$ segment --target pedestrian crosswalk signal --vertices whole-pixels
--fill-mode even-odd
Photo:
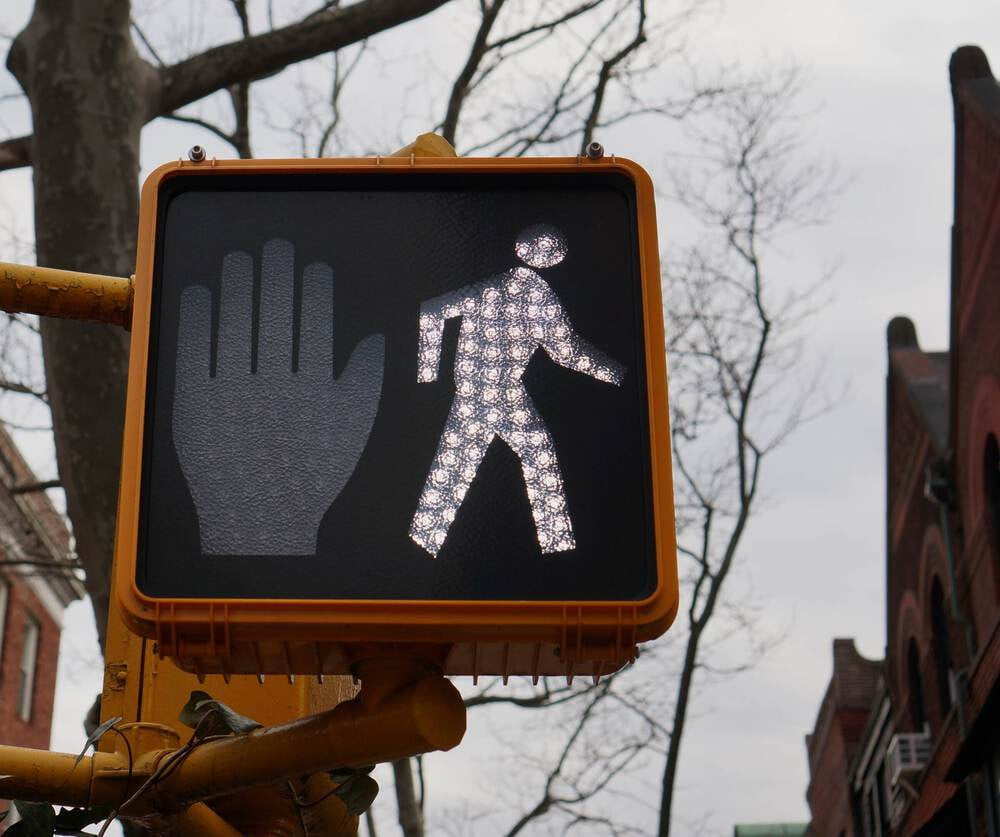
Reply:
[[[375,159],[370,160],[175,162],[155,171],[143,188],[116,564],[116,596],[129,625],[184,667],[201,672],[336,673],[387,646],[418,651],[452,674],[598,674],[611,672],[634,655],[635,644],[665,631],[677,608],[677,587],[662,318],[652,188],[646,173],[628,160]]]

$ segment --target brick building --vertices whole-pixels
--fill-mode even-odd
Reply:
[[[920,348],[913,323],[898,316],[888,326],[886,516],[886,657],[857,738],[856,716],[841,724],[840,734],[819,738],[825,726],[826,698],[808,747],[811,776],[809,798],[815,835],[991,835],[1000,835],[1000,448],[1000,90],[981,49],[966,46],[953,53],[950,66],[955,118],[955,194],[952,254],[950,351],[929,353]],[[846,670],[837,657],[836,644],[833,686]]]
[[[811,812],[823,811],[826,824],[824,834],[852,834],[853,805],[848,770],[855,757],[864,733],[875,694],[882,684],[882,662],[869,660],[859,655],[852,639],[835,639],[833,645],[833,674],[821,704],[814,731],[805,737],[810,773],[807,797]]]
[[[83,595],[83,587],[74,574],[69,534],[63,521],[43,491],[30,489],[38,487],[38,481],[0,425],[0,743],[46,749],[49,745],[57,664],[63,610],[69,603]]]

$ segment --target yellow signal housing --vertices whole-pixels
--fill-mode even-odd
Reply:
[[[653,186],[644,169],[622,158],[485,159],[428,157],[414,152],[403,156],[354,159],[175,161],[155,170],[142,189],[132,320],[131,349],[115,561],[115,603],[130,630],[155,642],[156,653],[197,674],[327,674],[351,672],[361,660],[398,653],[424,658],[449,674],[602,676],[635,658],[637,644],[657,637],[669,627],[678,609],[678,594],[665,352]],[[621,310],[635,312],[634,317],[619,316],[614,327],[630,331],[638,360],[629,366],[641,372],[627,382],[636,400],[635,439],[622,433],[623,443],[641,450],[642,466],[623,485],[641,484],[642,508],[622,508],[621,519],[638,521],[649,530],[640,536],[625,526],[621,532],[642,542],[648,585],[637,596],[559,595],[556,581],[541,595],[477,596],[454,594],[439,597],[424,591],[369,595],[363,590],[340,596],[335,585],[315,584],[316,595],[274,595],[274,582],[254,583],[254,566],[269,574],[278,561],[289,576],[315,558],[238,558],[205,554],[185,558],[193,568],[244,567],[239,591],[200,593],[195,578],[183,594],[143,587],[144,555],[150,509],[165,496],[152,492],[154,436],[168,431],[162,419],[153,430],[156,398],[169,398],[169,386],[156,378],[163,357],[172,357],[161,308],[164,298],[166,219],[179,195],[248,188],[247,203],[267,194],[355,192],[433,193],[439,180],[448,184],[443,194],[502,194],[535,184],[555,184],[561,194],[580,192],[582,204],[592,183],[621,184],[631,203],[620,225],[631,248],[619,258],[636,275],[622,294]],[[573,552],[537,556],[540,574],[558,566],[573,583]],[[610,579],[631,557],[603,546],[592,566],[605,566]],[[403,222],[394,234],[382,233],[381,247],[388,251],[409,241]],[[602,215],[588,216],[583,206],[578,212],[580,230],[601,230]],[[590,260],[603,258],[601,248],[579,231],[573,241],[597,254]],[[382,411],[385,407],[394,356],[387,350]],[[614,450],[601,454],[600,466],[617,475]],[[619,391],[595,383],[592,390],[610,403]],[[525,198],[525,206],[543,205],[548,198],[542,192]],[[592,332],[601,324],[600,311],[585,313]],[[445,552],[436,558],[421,557],[428,567],[444,567]],[[431,388],[412,379],[413,391],[422,397]],[[624,288],[625,278],[611,275],[608,288]],[[177,500],[179,520],[190,506],[190,500]],[[434,225],[435,219],[414,215],[412,223]],[[219,263],[207,260],[204,275],[217,272]],[[376,445],[377,424],[368,449]],[[592,523],[577,514],[581,527]],[[369,319],[377,328],[377,309]],[[465,566],[475,568],[474,554]]]

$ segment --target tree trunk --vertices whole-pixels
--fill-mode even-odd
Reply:
[[[660,816],[657,837],[669,837],[671,824],[672,806],[680,750],[686,719],[686,714],[690,698],[690,692],[696,667],[701,628],[693,624],[686,645],[684,662],[678,688],[678,694],[661,788]]]
[[[404,837],[423,837],[424,833],[423,815],[418,801],[413,778],[411,759],[405,758],[392,762],[394,774],[398,811],[398,818]]]
[[[32,144],[37,262],[43,265],[124,276],[133,273],[136,241],[140,131],[147,117],[150,87],[156,81],[152,69],[135,52],[129,30],[129,0],[37,0],[31,20],[12,46],[7,63],[26,92],[31,105],[34,127]],[[43,318],[41,330],[58,465],[79,555],[84,568],[102,645],[106,631],[110,572],[114,538],[128,352],[128,333],[117,327]]]

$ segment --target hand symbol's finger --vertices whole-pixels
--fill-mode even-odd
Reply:
[[[220,301],[218,344],[216,374],[223,375],[238,373],[248,374],[251,368],[252,346],[253,262],[246,252],[232,252],[226,256],[223,262]]]
[[[304,270],[302,300],[298,372],[319,377],[331,377],[333,366],[333,274],[329,265],[319,262],[308,265]]]
[[[180,316],[175,376],[180,385],[194,385],[207,381],[210,375],[211,319],[211,293],[205,286],[193,285],[186,288],[181,295]]]
[[[257,362],[258,373],[270,370],[291,373],[293,321],[292,314],[294,286],[294,249],[291,243],[282,239],[274,239],[264,244],[261,281],[260,325]]]

